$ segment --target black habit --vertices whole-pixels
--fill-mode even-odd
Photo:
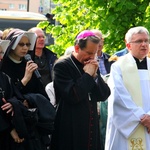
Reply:
[[[15,86],[12,83],[9,77],[5,74],[1,72],[0,73],[0,107],[5,104],[4,103],[1,98],[5,98],[6,101],[11,103],[14,106],[18,106],[16,112],[14,108],[14,114],[12,117],[10,112],[9,114],[8,114],[0,108],[0,150],[13,150],[12,145],[15,144],[10,134],[11,130],[14,128],[17,130],[20,137],[24,137],[28,136],[27,133],[27,131],[23,117],[22,112],[26,114],[26,116],[28,112],[27,110],[23,105],[21,101],[23,100],[22,97],[22,96]],[[17,118],[17,122],[16,120]]]
[[[30,108],[37,108],[37,118],[35,118],[36,112],[32,118],[31,113],[24,109],[22,105],[23,105],[22,102],[17,100],[18,99],[11,98],[12,96],[11,94],[9,102],[12,103],[15,114],[11,120],[15,121],[14,122],[14,126],[17,131],[21,137],[25,138],[24,142],[19,144],[12,142],[12,138],[10,138],[10,142],[8,142],[10,146],[11,142],[11,149],[9,150],[41,150],[45,149],[45,144],[47,147],[50,143],[50,138],[49,140],[48,136],[53,130],[53,121],[55,117],[55,110],[47,98],[43,96],[45,92],[42,86],[38,80],[34,75],[27,85],[25,86],[22,85],[21,80],[23,77],[25,71],[25,67],[26,63],[24,60],[20,63],[15,63],[7,57],[3,60],[3,65],[1,66],[1,70],[8,74],[11,78],[12,83],[14,83],[14,87],[18,93],[21,98],[22,101],[26,99],[28,102]],[[10,133],[8,131],[7,132],[2,135],[4,135],[9,134],[6,136],[7,138]],[[7,86],[6,91],[11,91]],[[32,119],[34,121],[29,121],[30,119],[31,117]],[[5,85],[7,84],[3,84],[1,85]],[[12,149],[13,146],[14,149]],[[27,118],[26,120],[24,119]],[[7,118],[6,121],[8,120]]]
[[[31,93],[39,93],[47,97],[47,95],[42,84],[39,79],[36,78],[35,74],[33,74],[31,80],[26,84],[28,85],[24,86],[23,85],[21,81],[24,76],[25,72],[26,64],[26,62],[23,57],[23,60],[19,63],[17,63],[13,62],[8,56],[4,58],[1,65],[1,71],[5,72],[10,78],[11,76],[12,81],[16,86],[22,94]]]
[[[55,120],[55,130],[52,135],[51,150],[100,150],[99,127],[99,123],[97,111],[97,102],[106,100],[110,94],[110,90],[106,83],[102,79],[98,74],[98,79],[95,79],[88,74],[84,72],[83,67],[84,67],[72,54],[70,58],[70,56],[61,60],[58,60],[54,67],[54,84],[56,99],[58,106],[57,112]]]

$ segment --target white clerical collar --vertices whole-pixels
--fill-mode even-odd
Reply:
[[[139,63],[140,62],[144,60],[139,59]]]
[[[18,64],[22,62],[22,60],[18,61],[19,60],[16,60],[9,55],[8,57],[13,61],[13,62]]]

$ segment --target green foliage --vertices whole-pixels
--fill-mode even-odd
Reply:
[[[144,26],[150,29],[150,20],[149,22],[150,15],[150,11],[149,0],[92,0],[53,0],[58,6],[53,10],[53,14],[55,14],[55,18],[60,24],[54,26],[46,22],[39,23],[39,27],[46,29],[46,32],[51,34],[55,40],[55,44],[49,46],[50,49],[58,54],[59,56],[63,54],[66,48],[74,44],[74,40],[77,34],[81,31],[87,29],[97,29],[101,30],[105,37],[104,51],[112,55],[116,51],[117,51],[125,47],[124,38],[125,34],[130,27],[137,26]]]

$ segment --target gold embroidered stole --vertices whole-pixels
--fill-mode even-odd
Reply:
[[[126,55],[122,57],[122,58],[118,60],[122,73],[123,83],[124,81],[125,86],[129,92],[133,100],[136,104],[136,105],[141,107],[143,106],[142,101],[142,95],[141,91],[139,75],[138,74],[138,70],[136,64],[136,63],[130,61],[129,54]],[[145,131],[143,125],[139,124],[138,126],[128,139],[128,150],[146,150],[146,146]]]

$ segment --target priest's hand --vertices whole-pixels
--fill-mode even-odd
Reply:
[[[150,133],[150,115],[146,114],[141,118],[141,124],[147,128],[148,133]]]

